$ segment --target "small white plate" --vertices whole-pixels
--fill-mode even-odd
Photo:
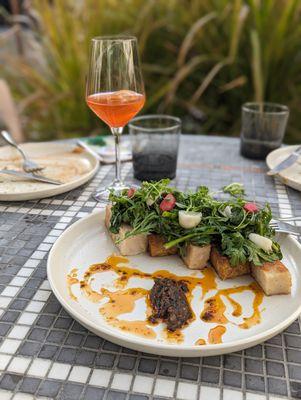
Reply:
[[[159,324],[157,337],[152,339],[136,336],[113,327],[107,323],[99,313],[99,304],[92,303],[82,296],[78,287],[73,286],[79,301],[72,300],[67,288],[67,274],[74,268],[78,268],[78,275],[83,274],[91,264],[103,262],[108,256],[117,251],[110,238],[104,225],[104,211],[92,214],[80,220],[67,229],[55,243],[49,255],[47,268],[48,278],[53,292],[62,305],[77,321],[96,334],[120,345],[139,351],[163,355],[188,357],[216,355],[236,351],[253,346],[270,338],[283,330],[297,318],[301,311],[301,279],[299,266],[301,262],[301,245],[289,236],[280,236],[279,240],[284,254],[284,263],[289,269],[292,275],[293,286],[291,295],[265,296],[260,307],[262,319],[260,323],[249,329],[241,329],[237,325],[227,324],[227,330],[223,337],[223,344],[209,344],[198,346],[194,344],[197,338],[206,338],[209,330],[218,324],[203,323],[199,317],[203,304],[200,293],[194,292],[192,303],[196,316],[196,320],[183,330],[185,337],[183,343],[175,344],[167,341],[158,334],[162,331],[163,324]],[[186,268],[177,256],[153,258],[145,254],[129,258],[129,265],[145,272],[152,272],[164,269],[178,275],[189,275],[194,276],[195,272]],[[247,276],[223,282],[216,277],[217,289],[232,287],[248,284],[252,282],[252,278]],[[243,308],[245,317],[251,315],[253,298],[249,292],[244,292],[239,296],[239,301]],[[108,281],[108,273],[100,273],[94,276],[93,286],[98,290],[102,287],[111,287]],[[145,303],[137,301],[135,309],[135,319],[145,320]],[[131,278],[126,287],[134,287],[138,286],[136,278]],[[205,299],[215,294],[216,289],[206,293]],[[147,280],[147,288],[152,287],[152,280]],[[202,277],[202,272],[198,271],[198,276]]]
[[[297,190],[301,191],[301,155],[298,160],[290,167],[282,171],[277,175],[282,182],[286,185],[291,187]],[[294,146],[290,146],[282,147],[273,151],[269,153],[266,159],[267,166],[271,169],[273,168],[289,156],[298,146],[298,145]]]
[[[99,154],[104,157],[113,158],[115,157],[115,141],[113,135],[109,135],[111,136],[105,136],[104,138],[106,145],[104,146],[95,146],[91,145],[91,147],[95,147],[95,149],[98,153]],[[131,154],[131,143],[127,136],[122,135],[121,138],[120,148],[120,152],[121,156]]]
[[[45,183],[26,180],[22,180],[22,178],[14,177],[0,173],[0,201],[19,201],[39,199],[64,193],[80,186],[92,178],[96,173],[99,167],[99,163],[96,157],[85,151],[74,152],[75,145],[70,143],[48,142],[43,142],[39,143],[28,143],[21,145],[27,155],[39,164],[46,166],[42,173],[47,177],[56,179],[65,183],[57,186]],[[13,169],[21,169],[21,159],[17,150],[10,146],[0,147],[0,169],[4,168]]]
[[[113,136],[109,136],[104,138],[106,144],[105,146],[89,145],[89,147],[102,157],[103,161],[101,162],[104,164],[113,164],[115,161],[115,145]],[[133,160],[132,159],[132,154],[130,141],[123,138],[122,136],[121,140],[120,149],[120,156],[121,162],[125,162]]]

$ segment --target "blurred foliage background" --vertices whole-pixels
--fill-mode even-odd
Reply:
[[[119,0],[35,0],[33,4],[38,22],[35,35],[40,51],[38,60],[10,57],[5,64],[5,74],[21,105],[23,119],[28,138],[58,138],[104,132],[105,128],[86,106],[84,99],[84,89],[90,38],[105,34],[129,33],[138,36],[146,88],[147,101],[142,113],[170,113],[184,118],[184,132],[195,133],[239,135],[241,106],[246,101],[269,101],[287,104],[291,112],[286,142],[295,142],[301,139],[301,119],[299,115],[301,100],[301,0]]]

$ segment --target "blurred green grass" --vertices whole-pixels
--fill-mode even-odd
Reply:
[[[32,65],[21,59],[9,59],[6,65],[6,75],[22,105],[22,112],[28,137],[59,138],[105,131],[105,128],[86,106],[84,99],[84,90],[89,44],[91,37],[106,34],[128,33],[138,36],[146,88],[147,101],[142,113],[158,112],[175,114],[183,118],[185,132],[213,134],[238,135],[240,127],[240,111],[242,103],[253,100],[279,102],[289,106],[291,113],[285,141],[293,143],[301,140],[299,111],[301,104],[301,0],[168,0],[86,0],[82,1],[64,0],[34,0],[34,5],[39,17],[40,29],[36,36],[41,42],[43,63]]]

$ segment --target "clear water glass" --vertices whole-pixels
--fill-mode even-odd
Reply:
[[[284,105],[273,103],[257,103],[247,103],[242,106],[242,117],[241,140],[241,145],[240,150],[242,155],[248,158],[257,159],[264,159],[271,151],[276,149],[281,146],[286,129],[289,113],[288,107]]]
[[[133,160],[134,177],[141,181],[157,181],[164,178],[174,179],[176,175],[179,141],[181,130],[181,120],[176,117],[165,115],[148,115],[135,118],[128,124],[132,144]]]

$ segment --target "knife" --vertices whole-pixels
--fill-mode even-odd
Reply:
[[[98,161],[103,162],[103,158],[95,151],[88,146],[87,144],[80,140],[79,140],[75,143],[79,146],[85,150],[89,153],[93,155]]]
[[[95,151],[88,146],[87,144],[80,140],[79,139],[76,143],[78,146],[84,149],[91,154],[97,158],[101,164],[109,165],[115,163],[115,157],[104,157],[100,155]],[[132,160],[132,156],[130,155],[128,156],[124,156],[124,158],[121,157],[121,162],[127,162]]]
[[[274,168],[267,172],[267,176],[268,175],[272,176],[277,174],[283,170],[293,165],[301,155],[301,146],[299,146],[294,150],[295,151],[291,154],[284,160],[274,167]]]
[[[11,170],[0,170],[0,174],[2,173],[4,174],[16,176],[24,178],[29,180],[33,180],[47,183],[55,185],[60,185],[63,183],[62,182],[44,177],[40,175],[38,175],[31,173],[27,173],[19,171]]]

